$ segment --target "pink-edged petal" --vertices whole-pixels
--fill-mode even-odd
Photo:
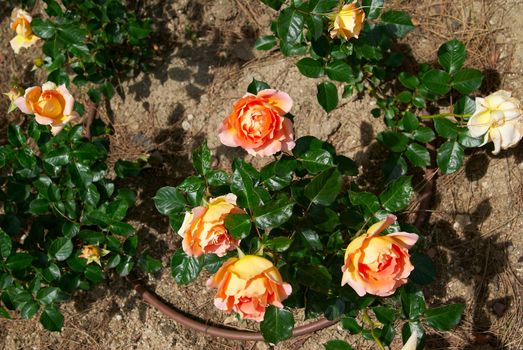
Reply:
[[[288,151],[292,150],[295,146],[293,127],[293,125],[292,121],[288,118],[283,118],[282,128],[282,132],[285,138],[281,141],[282,143],[282,151],[288,152]]]
[[[226,146],[231,147],[239,147],[235,133],[236,134],[235,130],[226,128],[225,123],[222,123],[219,129],[219,133],[218,136],[220,140],[220,142]]]
[[[255,152],[254,156],[262,156],[260,157],[270,156],[282,150],[282,143],[278,140],[272,140],[272,141],[264,145],[252,150]]]
[[[347,274],[346,283],[361,297],[362,297],[367,293],[366,289],[362,286],[362,282],[355,281],[352,277],[348,272],[344,272]]]
[[[25,98],[22,96],[21,96],[14,100],[14,104],[20,109],[20,111],[26,114],[33,114],[33,112],[27,104]]]
[[[380,233],[381,232],[388,227],[397,220],[396,216],[392,214],[389,214],[385,219],[378,222],[372,225],[367,231],[369,237],[373,236]]]
[[[258,92],[257,96],[266,99],[272,106],[276,107],[281,110],[284,114],[289,113],[293,105],[292,98],[286,93],[278,90],[272,89],[265,89]]]
[[[50,125],[54,123],[54,120],[50,118],[44,116],[38,115],[40,114],[35,113],[35,119],[38,124],[45,125]]]
[[[66,87],[64,83],[63,85],[61,85],[57,88],[56,89],[63,97],[65,101],[65,104],[63,113],[64,115],[68,115],[72,114],[74,106],[74,99]]]
[[[404,232],[396,232],[394,233],[389,234],[385,237],[390,237],[395,239],[393,240],[399,240],[403,244],[401,244],[404,248],[409,249],[418,241],[419,237],[417,234]]]

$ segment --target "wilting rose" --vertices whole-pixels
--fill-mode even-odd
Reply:
[[[73,111],[74,105],[74,99],[67,89],[65,85],[57,86],[51,82],[47,82],[41,87],[37,86],[31,87],[25,90],[25,94],[14,101],[16,105],[24,114],[34,114],[36,122],[43,125],[51,125],[51,130],[54,135],[61,131],[66,124],[72,120],[78,117],[77,113]]]
[[[248,94],[234,103],[233,110],[231,114],[223,121],[219,129],[219,136],[220,140],[224,145],[232,147],[243,147],[250,155],[268,156],[276,153],[280,151],[288,151],[294,148],[295,145],[293,131],[293,126],[291,120],[283,116],[290,111],[293,103],[289,95],[283,92],[271,89],[266,89],[261,91],[256,95]]]
[[[494,144],[494,149],[493,154],[498,154],[501,149],[506,149],[514,146],[520,141],[523,136],[523,112],[521,109],[520,102],[516,99],[511,97],[511,92],[500,90],[484,98],[476,97],[476,110],[469,120],[467,125],[470,132],[471,136],[476,137],[484,136],[484,145],[491,140]]]
[[[16,35],[10,42],[11,46],[16,54],[18,54],[21,48],[28,48],[39,40],[39,38],[33,34],[32,30],[30,25],[32,18],[27,12],[21,9],[14,9],[12,13],[11,20],[12,18],[11,28],[16,31]]]
[[[349,284],[360,297],[367,293],[380,296],[388,296],[394,293],[397,288],[407,282],[407,278],[414,268],[410,261],[409,250],[418,240],[418,235],[404,232],[397,232],[379,237],[379,233],[392,224],[396,219],[395,215],[390,215],[385,219],[371,226],[366,233],[355,238],[348,246],[345,253],[344,264],[342,268],[343,275],[341,285]]]
[[[273,305],[279,308],[283,307],[281,302],[287,298],[291,293],[292,289],[291,285],[282,281],[282,278],[277,268],[268,260],[262,257],[253,255],[246,255],[241,258],[231,258],[225,262],[215,275],[207,281],[208,288],[218,288],[214,301],[215,306],[221,310],[228,312],[234,311],[238,313],[242,319],[251,319],[259,322],[263,320],[267,306]]]
[[[17,107],[15,103],[14,104],[15,100],[21,96],[23,92],[23,90],[17,87],[12,87],[9,92],[5,93],[3,93],[10,101],[10,105],[7,113],[9,113],[13,111]]]
[[[207,206],[201,206],[193,208],[192,212],[187,212],[180,228],[178,234],[183,237],[182,245],[183,249],[187,255],[198,257],[203,254],[213,253],[219,256],[224,256],[227,252],[236,248],[239,242],[230,236],[224,224],[224,221],[227,215],[237,213],[245,213],[242,209],[236,206],[236,196],[233,194],[228,194],[210,200]]]
[[[82,254],[78,256],[81,258],[87,259],[87,264],[89,264],[95,261],[98,265],[102,265],[101,264],[100,258],[108,254],[109,252],[108,250],[102,249],[99,247],[95,245],[85,245],[82,250]]]
[[[362,28],[363,22],[365,17],[365,13],[362,9],[357,7],[356,3],[352,3],[343,6],[340,10],[332,15],[333,20],[329,29],[331,38],[339,37],[348,40],[353,37],[358,38],[360,32]]]

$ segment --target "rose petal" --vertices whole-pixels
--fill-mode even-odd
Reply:
[[[265,89],[258,92],[257,96],[265,99],[273,106],[280,110],[282,115],[289,113],[293,105],[293,102],[290,96],[286,93],[278,90],[270,89]]]

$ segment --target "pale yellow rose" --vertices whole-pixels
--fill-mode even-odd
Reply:
[[[523,112],[519,101],[511,96],[511,92],[500,90],[484,98],[476,97],[476,109],[474,113],[468,121],[467,125],[472,137],[477,137],[484,136],[484,140],[483,145],[491,141],[495,144],[493,154],[498,154],[501,149],[506,149],[515,146],[520,141],[523,136]]]
[[[11,20],[12,20],[11,27],[16,33],[16,35],[10,42],[10,44],[16,54],[18,54],[21,48],[27,48],[31,46],[39,40],[37,36],[33,34],[30,24],[33,18],[24,10],[15,8],[12,13]]]
[[[357,7],[356,3],[352,3],[343,6],[340,10],[332,15],[333,19],[329,29],[330,31],[330,35],[332,38],[339,37],[348,40],[353,37],[358,38],[360,32],[362,28],[365,17],[365,13],[362,9]]]

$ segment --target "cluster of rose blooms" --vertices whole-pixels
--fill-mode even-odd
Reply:
[[[236,198],[233,193],[210,199],[206,205],[197,207],[186,213],[183,224],[177,233],[183,238],[182,246],[187,255],[196,257],[206,254],[224,255],[231,250],[238,249],[238,257],[228,259],[207,283],[209,288],[217,288],[214,305],[227,312],[237,312],[242,318],[262,321],[267,305],[283,308],[282,302],[292,291],[291,285],[284,282],[277,268],[266,258],[255,255],[244,255],[239,249],[239,242],[230,236],[223,222],[229,214],[245,212],[236,205]],[[395,215],[389,215],[352,240],[345,252],[341,285],[349,284],[361,297],[367,293],[379,296],[387,296],[393,294],[397,288],[407,282],[407,278],[413,269],[408,250],[416,243],[418,235],[405,232],[397,232],[386,235],[379,234],[396,220]],[[249,93],[234,103],[233,111],[222,123],[219,130],[220,141],[226,146],[241,147],[253,156],[269,156],[281,152],[290,152],[295,145],[292,121],[285,116],[292,107],[292,100],[287,93],[267,88],[254,95]],[[484,98],[476,97],[476,110],[467,122],[472,137],[484,137],[484,144],[490,141],[494,142],[494,153],[516,145],[523,137],[523,114],[519,101],[511,97],[510,92],[501,90]],[[14,105],[26,114],[34,114],[37,123],[51,126],[54,135],[69,122],[78,117],[74,110],[74,100],[65,85],[60,86],[47,82],[41,87],[37,86],[26,89],[23,95],[15,90],[7,94]],[[332,18],[331,36],[347,39],[358,36],[364,17],[363,11],[352,4],[343,6]],[[11,27],[18,33],[11,44],[16,53],[22,47],[27,47],[38,41],[30,29],[31,16],[21,10],[15,10]],[[100,264],[100,257],[107,253],[96,246],[90,245],[84,247],[81,257]]]

